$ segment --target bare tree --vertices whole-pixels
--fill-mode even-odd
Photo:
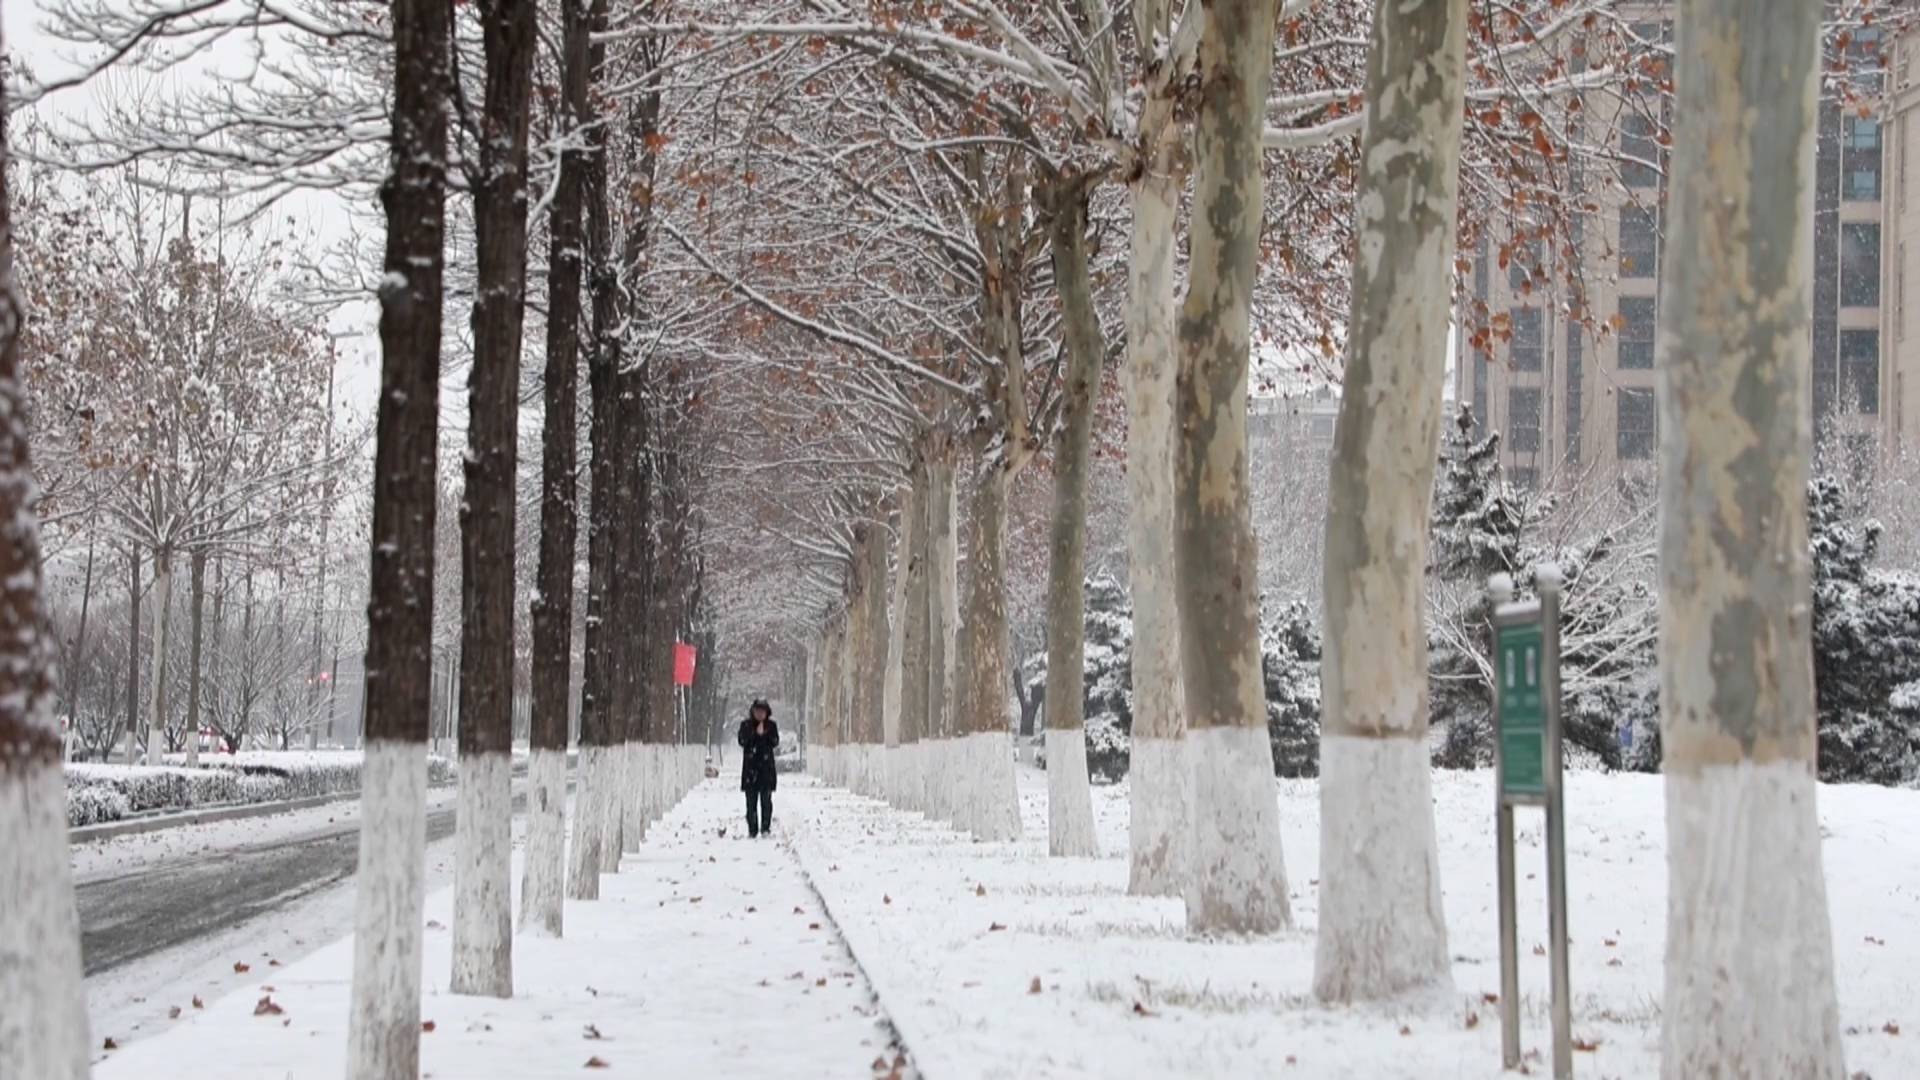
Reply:
[[[1814,176],[1821,6],[1792,0],[1684,0],[1678,11],[1672,237],[1659,305],[1661,561],[1661,698],[1670,875],[1663,1029],[1663,1076],[1845,1077],[1816,796],[1814,683],[1810,633],[1811,585],[1806,496],[1812,440],[1808,382]]]
[[[395,62],[390,169],[382,197],[389,219],[381,290],[382,390],[378,407],[368,615],[366,728],[348,1072],[359,1080],[407,1080],[418,1075],[425,822],[425,753],[432,681],[434,530],[438,505],[438,382],[441,343],[450,33],[450,6],[431,0],[395,0],[392,8]]]
[[[1180,384],[1177,411],[1182,436],[1176,460],[1174,533],[1183,673],[1194,784],[1192,861],[1186,870],[1188,925],[1198,930],[1273,931],[1292,925],[1268,741],[1258,625],[1257,567],[1248,490],[1246,404],[1252,290],[1263,206],[1259,148],[1272,63],[1275,6],[1271,0],[1210,4],[1199,48],[1200,103],[1194,127],[1195,188],[1188,287],[1179,322]]]
[[[0,1071],[9,1076],[80,1080],[89,1074],[86,1004],[82,988],[79,926],[70,874],[60,733],[53,713],[55,641],[49,636],[33,478],[22,397],[20,338],[27,313],[14,283],[11,205],[7,189],[6,94],[0,87],[0,418],[0,602],[0,896],[5,896],[6,918],[0,918],[0,995],[9,1004],[0,1013]]]
[[[1449,277],[1455,231],[1467,12],[1465,0],[1388,1],[1376,7],[1368,80],[1369,118],[1360,154],[1359,256],[1355,261],[1345,380],[1330,471],[1326,540],[1321,775],[1321,923],[1317,939],[1315,991],[1324,1000],[1380,999],[1411,987],[1450,982],[1430,784],[1424,579],[1449,311]]]

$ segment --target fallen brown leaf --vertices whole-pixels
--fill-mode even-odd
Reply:
[[[103,1044],[103,1049],[109,1051],[117,1050],[119,1048],[117,1042],[111,1037],[105,1037]]]
[[[997,922],[991,922],[989,928],[989,932],[1005,931],[1008,928],[1006,926]]]
[[[250,971],[250,965],[240,961],[236,961],[233,966],[234,973],[243,974]]]
[[[270,995],[261,998],[256,1004],[254,1011],[254,1016],[271,1015],[280,1015],[284,1013],[284,1009],[272,1000]]]
[[[983,884],[976,884],[975,896],[979,897],[985,897],[987,894]]]
[[[1623,963],[1619,958],[1615,957],[1616,958],[1610,958],[1607,962],[1607,966],[1612,967],[1622,967]]]
[[[702,901],[703,897],[701,896],[694,896],[689,898],[689,903],[698,903]]]
[[[281,966],[279,961],[276,959],[272,959],[270,958],[268,962],[270,967],[276,967]]]
[[[808,929],[816,931],[822,928],[821,924],[817,922],[809,923]]]
[[[746,909],[747,913],[757,913],[757,907],[751,905]]]
[[[1041,979],[1037,976],[1032,978],[1028,991],[1029,994],[1037,994],[1041,993],[1043,989]]]
[[[182,1013],[182,1008],[176,1005],[170,1007],[168,1011],[168,1019],[178,1019]]]
[[[793,914],[800,915],[804,915],[805,913],[802,907],[796,905],[793,909]]]
[[[1492,992],[1483,992],[1481,999],[1484,1004],[1492,1005],[1498,1003],[1499,999],[1498,993]]]
[[[1466,1029],[1476,1029],[1480,1021],[1479,1014],[1475,1011],[1470,1010],[1465,1016],[1464,1025]]]
[[[828,980],[824,977],[816,978],[814,985],[817,987],[824,987]]]
[[[204,1002],[199,996],[194,995],[191,1002],[193,1008],[198,1009],[204,1009]]]
[[[1546,955],[1546,948],[1542,945],[1535,945],[1532,950],[1533,955],[1540,956]]]
[[[1399,1034],[1402,1036],[1410,1036],[1412,1033],[1410,1026],[1404,1025],[1399,1028]]]
[[[1148,1009],[1140,1002],[1136,1000],[1133,1004],[1132,1010],[1135,1015],[1146,1017],[1152,1017],[1158,1014]]]
[[[1577,1051],[1591,1053],[1597,1051],[1600,1044],[1598,1039],[1585,1039],[1575,1036],[1571,1041],[1571,1048]]]
[[[1610,948],[1617,947],[1617,939],[1607,938],[1602,941],[1605,946]]]
[[[873,1061],[870,1068],[874,1072],[882,1072],[888,1069],[889,1065],[883,1056],[877,1056]]]
[[[442,930],[446,929],[445,925],[436,920],[428,920],[425,927],[430,930]]]
[[[1901,1034],[1901,1029],[1898,1023],[1894,1021],[1888,1021],[1883,1027],[1883,1032],[1888,1035],[1893,1036],[1897,1036]]]
[[[593,1056],[585,1063],[584,1068],[593,1069],[605,1069],[610,1067],[609,1063],[597,1056]]]
[[[883,894],[883,903],[890,905],[892,901],[890,895]]]
[[[583,1038],[590,1041],[599,1041],[604,1040],[604,1036],[595,1025],[589,1024],[585,1026],[583,1033]]]

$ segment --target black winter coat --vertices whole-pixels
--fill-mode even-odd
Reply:
[[[767,719],[765,734],[756,733],[754,720],[750,718],[742,721],[738,730],[738,742],[743,751],[741,785],[743,792],[774,791],[777,787],[776,752],[779,745],[779,731],[777,723],[771,719]]]

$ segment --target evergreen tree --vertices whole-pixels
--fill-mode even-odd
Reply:
[[[1283,607],[1276,618],[1263,625],[1261,649],[1269,734],[1276,776],[1296,778],[1318,776],[1321,709],[1322,705],[1320,675],[1321,645],[1319,629],[1307,605],[1297,601]]]
[[[1882,530],[1878,520],[1860,518],[1850,507],[1842,481],[1829,473],[1812,480],[1808,500],[1813,579],[1813,647],[1818,713],[1819,769],[1822,780],[1906,784],[1920,780],[1920,581],[1908,574],[1872,568]]]

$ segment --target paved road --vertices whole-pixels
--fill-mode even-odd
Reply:
[[[189,857],[121,876],[89,882],[77,887],[85,972],[90,977],[157,952],[237,925],[351,876],[357,868],[358,821],[293,838]],[[428,812],[427,843],[454,835],[455,809],[450,805]],[[524,793],[515,793],[515,813],[524,810]]]

